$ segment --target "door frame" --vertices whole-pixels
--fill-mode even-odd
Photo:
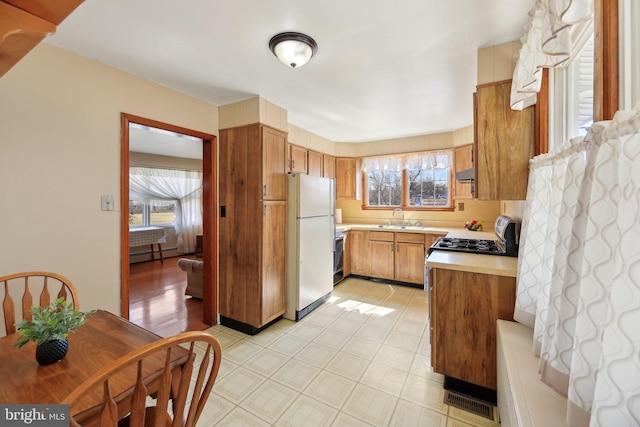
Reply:
[[[121,316],[128,319],[130,299],[129,286],[129,275],[130,271],[129,260],[129,165],[129,124],[133,123],[157,128],[203,139],[203,260],[204,264],[203,279],[203,322],[212,325],[217,324],[217,304],[218,287],[217,280],[218,262],[217,225],[216,219],[217,187],[217,136],[126,113],[121,113],[121,191],[120,195],[121,203]]]

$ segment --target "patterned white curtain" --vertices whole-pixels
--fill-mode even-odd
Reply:
[[[425,170],[432,169],[447,169],[452,163],[452,150],[442,150],[440,151],[429,151],[409,153],[368,157],[362,158],[362,170],[367,171],[401,171],[406,168],[413,169],[421,169]]]
[[[513,75],[510,105],[514,109],[521,110],[536,103],[536,96],[540,89],[543,68],[552,68],[566,65],[575,49],[576,45],[580,45],[585,34],[592,30],[590,26],[592,22],[594,5],[592,0],[537,0],[529,15],[524,34],[521,40],[522,45]]]
[[[180,253],[191,253],[195,251],[196,241],[196,235],[202,233],[202,215],[201,206],[202,184],[202,172],[139,167],[131,167],[129,175],[130,199],[148,202],[150,199],[177,202],[176,221],[177,248]]]
[[[570,141],[547,155],[539,156],[532,160],[526,208],[523,217],[515,315],[516,320],[534,327],[533,351],[540,356],[540,379],[568,399],[567,424],[573,426],[640,426],[640,104],[634,111],[617,113],[613,121],[593,124],[586,137]]]

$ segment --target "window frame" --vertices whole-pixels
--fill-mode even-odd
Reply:
[[[177,213],[174,212],[175,217],[173,222],[157,223],[151,223],[151,204],[146,202],[139,202],[142,206],[142,224],[129,224],[130,228],[158,227],[176,227]],[[178,201],[173,201],[174,209],[178,209]],[[133,200],[132,200],[129,201],[130,205]],[[162,202],[168,203],[163,200]]]
[[[454,155],[452,147],[436,150],[423,150],[415,152],[389,154],[385,156],[395,156],[402,157],[413,154],[440,152],[445,151],[449,152],[451,161],[447,168],[448,169],[447,178],[448,185],[447,192],[447,197],[448,205],[440,207],[438,206],[417,206],[410,204],[409,195],[410,191],[408,174],[406,166],[402,168],[402,193],[400,205],[385,205],[383,206],[369,205],[369,197],[368,174],[367,170],[362,170],[360,180],[361,178],[363,196],[362,199],[362,210],[392,210],[397,208],[401,208],[405,211],[445,211],[447,212],[456,210],[453,198],[453,187],[455,186],[454,175]],[[379,156],[366,156],[361,158],[362,160]]]
[[[577,37],[576,43],[579,47],[576,51],[580,53],[573,56],[568,64],[564,67],[549,69],[549,138],[548,151],[551,151],[554,147],[579,136],[578,111],[579,105],[576,105],[576,99],[578,87],[575,81],[575,71],[573,67],[585,48],[591,36],[594,44],[594,62],[595,60],[595,36],[593,23],[583,27],[581,32]],[[594,103],[595,101],[595,91],[594,93]]]

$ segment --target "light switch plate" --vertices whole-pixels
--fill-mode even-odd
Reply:
[[[102,195],[101,198],[101,210],[104,211],[113,211],[114,209],[114,199],[112,195]]]

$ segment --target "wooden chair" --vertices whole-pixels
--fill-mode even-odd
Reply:
[[[156,426],[191,427],[196,425],[212,389],[220,367],[222,349],[216,338],[204,332],[186,332],[156,341],[124,356],[106,366],[88,379],[66,398],[62,403],[71,405],[71,427],[82,425],[74,419],[79,418],[78,413],[87,408],[87,399],[101,402],[91,424],[103,427],[124,426]],[[180,345],[182,351],[189,350],[183,366],[171,366],[171,353]],[[162,362],[158,371],[151,369],[147,366],[158,365],[158,359]]]
[[[74,309],[79,310],[79,302],[76,290],[74,286],[69,279],[61,275],[55,273],[39,271],[29,272],[18,273],[0,277],[0,283],[4,283],[4,296],[2,305],[4,316],[5,329],[7,335],[15,332],[16,312],[14,301],[12,294],[17,298],[21,296],[21,311],[20,316],[17,320],[23,319],[28,320],[32,319],[30,310],[33,304],[33,297],[31,292],[39,292],[39,305],[42,307],[48,306],[53,301],[51,297],[50,288],[55,288],[59,287],[56,298],[62,298],[73,303]]]

